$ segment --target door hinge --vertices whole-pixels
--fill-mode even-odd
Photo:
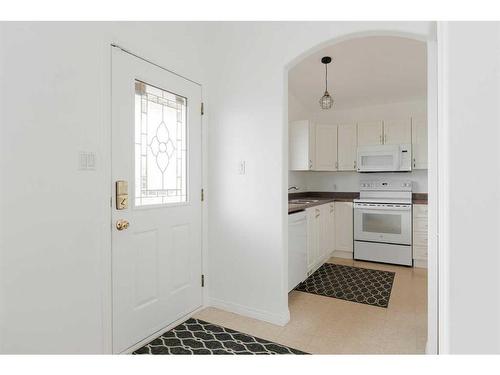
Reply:
[[[205,103],[201,102],[201,115],[204,115],[204,104]]]
[[[201,276],[201,287],[204,287],[205,285],[205,279],[203,273]]]
[[[204,190],[202,187],[201,192],[201,200],[203,203],[204,199]]]

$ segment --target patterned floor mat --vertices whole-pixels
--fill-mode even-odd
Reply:
[[[368,269],[329,263],[325,263],[321,267],[295,288],[295,290],[315,294],[381,307],[388,307],[390,297],[395,274],[394,272]]]
[[[308,354],[301,351],[243,333],[197,319],[191,318],[134,352],[133,354]]]

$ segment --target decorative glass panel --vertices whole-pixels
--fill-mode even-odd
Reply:
[[[187,104],[187,99],[177,95],[136,80],[135,85],[135,206],[153,205],[186,202],[187,198],[187,124],[186,120]]]

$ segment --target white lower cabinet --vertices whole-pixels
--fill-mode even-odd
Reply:
[[[333,242],[335,237],[334,234],[334,221],[335,210],[333,202],[306,209],[307,223],[307,268],[308,274],[310,274],[325,262],[331,255],[334,249]]]
[[[427,205],[423,204],[413,204],[413,252],[414,266],[416,267],[427,268],[427,261],[428,257],[427,253],[428,233],[428,222]]]
[[[298,284],[306,279],[307,275],[307,261],[308,257],[307,252],[307,216],[305,212],[300,212],[288,215],[288,236],[289,240],[288,253],[288,291],[293,290]]]
[[[307,271],[308,275],[312,273],[324,263],[333,255],[334,251],[340,256],[352,258],[353,248],[353,206],[352,202],[332,202],[306,209],[307,227]]]
[[[307,268],[308,272],[314,269],[316,263],[319,257],[319,242],[320,224],[320,220],[321,212],[318,206],[306,209],[307,217]]]
[[[332,202],[326,206],[328,206],[327,212],[328,218],[327,223],[329,224],[327,225],[328,229],[327,233],[328,241],[327,256],[330,257],[335,249],[335,237],[336,239],[335,232],[335,207],[334,202]]]
[[[353,202],[335,202],[335,247],[336,255],[341,257],[352,258],[353,248]]]

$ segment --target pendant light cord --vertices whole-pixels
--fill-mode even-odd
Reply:
[[[325,92],[329,91],[327,90],[328,84],[328,73],[327,68],[328,64],[325,64]]]

